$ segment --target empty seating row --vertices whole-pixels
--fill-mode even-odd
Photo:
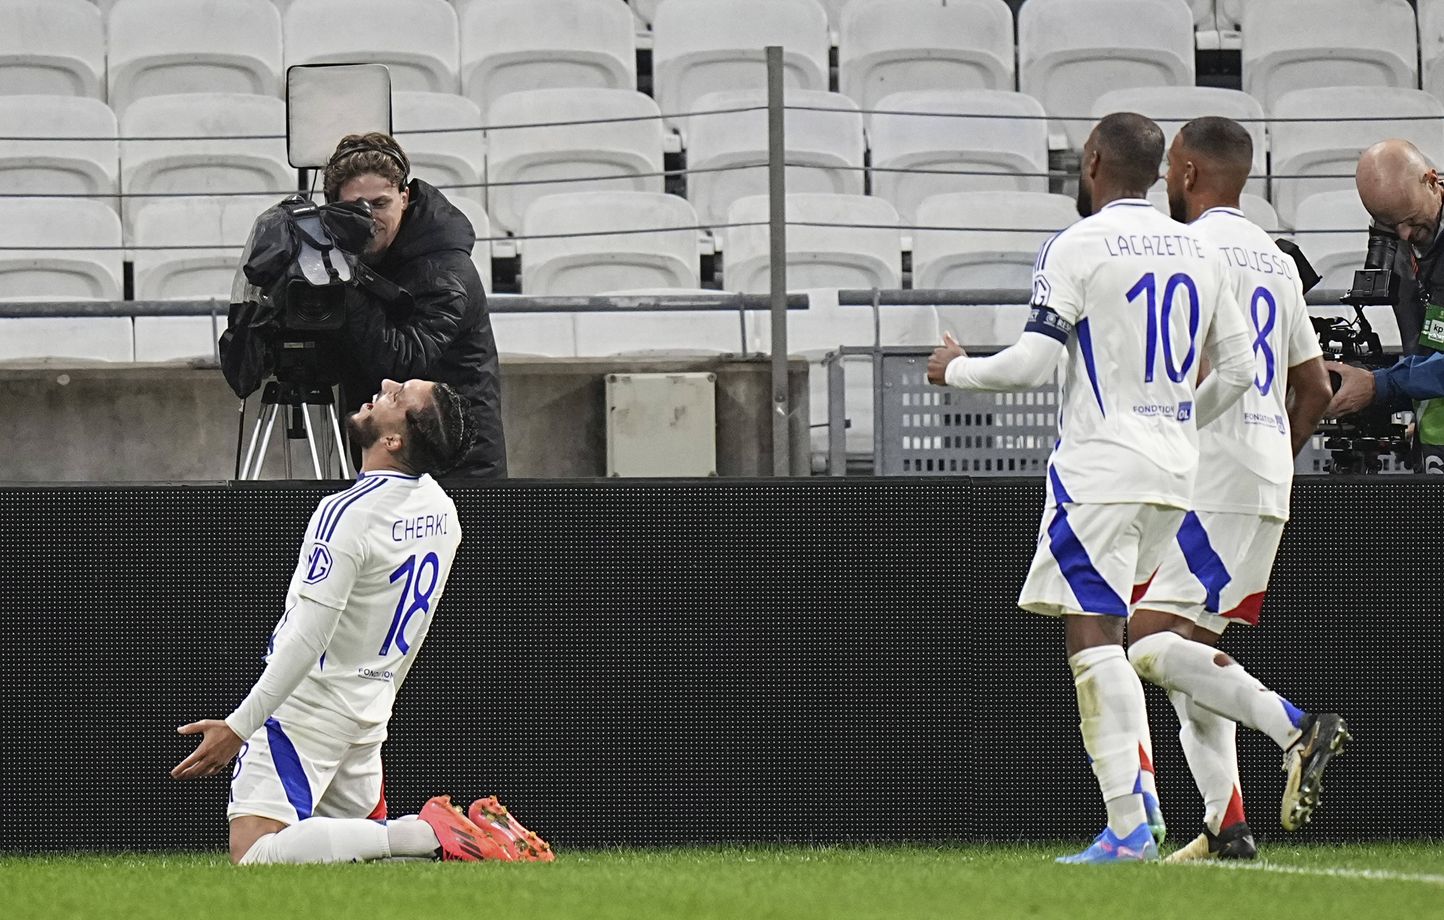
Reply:
[[[102,101],[80,97],[0,96],[0,137],[23,138],[0,147],[0,194],[128,195],[121,210],[128,226],[156,195],[281,193],[296,185],[283,148],[284,104],[278,99],[250,94],[178,94],[141,99],[117,119]],[[664,137],[655,101],[624,89],[531,90],[502,96],[492,107],[487,132],[475,103],[454,94],[397,92],[395,130],[412,157],[415,175],[487,207],[501,232],[516,233],[528,204],[551,193],[592,189],[662,191]],[[919,200],[945,192],[996,189],[1043,191],[1048,187],[1047,117],[1038,102],[1025,94],[987,90],[894,93],[868,116],[840,94],[795,90],[788,93],[786,145],[789,189],[860,194],[867,162],[873,192],[891,202],[912,222]],[[1278,100],[1267,133],[1261,105],[1242,92],[1205,88],[1113,90],[1100,98],[1094,116],[1129,109],[1158,118],[1169,139],[1183,121],[1204,114],[1223,114],[1243,120],[1255,138],[1253,194],[1270,194],[1286,226],[1306,195],[1348,186],[1353,160],[1364,147],[1385,136],[1409,137],[1435,162],[1444,162],[1444,103],[1423,91],[1345,88],[1295,90]],[[704,224],[720,224],[731,201],[766,190],[766,116],[763,93],[748,90],[706,94],[697,101],[701,114],[683,120],[689,159],[688,195]],[[1265,153],[1272,147],[1271,183]]]
[[[11,93],[68,93],[108,97],[117,112],[150,93],[207,91],[277,93],[284,65],[370,59],[390,65],[399,90],[464,93],[484,112],[496,98],[518,89],[577,87],[636,88],[634,22],[625,4],[611,0],[487,0],[454,6],[442,0],[410,0],[400,9],[393,0],[292,0],[281,14],[270,0],[199,4],[183,0],[119,0],[108,12],[109,35],[98,8],[86,0],[0,0],[0,88]],[[839,88],[866,109],[891,92],[965,88],[1019,89],[1039,99],[1049,113],[1078,119],[1053,124],[1055,143],[1079,147],[1096,99],[1109,90],[1154,86],[1186,86],[1194,83],[1192,30],[1199,13],[1182,0],[1030,0],[1018,12],[1015,73],[1013,20],[1004,0],[856,0],[839,9]],[[1416,14],[1405,0],[1272,0],[1240,6],[1244,25],[1243,86],[1268,108],[1290,89],[1336,85],[1419,86]],[[805,90],[828,90],[828,10],[816,0],[665,0],[654,15],[655,96],[667,115],[684,113],[706,92],[762,86],[764,46],[783,45],[788,84]],[[1424,86],[1436,88],[1444,48],[1436,2],[1422,3]],[[407,28],[378,27],[404,14]]]

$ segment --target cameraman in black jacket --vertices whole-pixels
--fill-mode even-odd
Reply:
[[[357,284],[347,289],[342,370],[345,409],[353,412],[380,390],[382,379],[429,379],[452,385],[469,400],[479,439],[452,475],[504,479],[507,469],[501,406],[499,361],[481,280],[470,257],[476,235],[468,219],[435,188],[418,179],[409,179],[409,159],[391,136],[381,133],[348,136],[339,143],[322,176],[327,202],[367,200],[372,209],[376,230],[364,253]]]
[[[1444,212],[1444,181],[1418,148],[1403,139],[1390,139],[1371,146],[1361,157],[1355,175],[1360,198],[1378,228],[1396,234],[1400,240],[1393,268],[1398,280],[1398,293],[1393,305],[1405,357],[1391,367],[1372,371],[1331,362],[1326,367],[1341,376],[1341,384],[1328,409],[1329,416],[1347,415],[1371,407],[1395,410],[1415,409],[1416,431],[1425,472],[1444,472],[1444,336],[1444,244],[1441,240],[1441,216]]]

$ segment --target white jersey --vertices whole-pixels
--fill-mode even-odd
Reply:
[[[1262,230],[1233,208],[1212,208],[1190,225],[1207,241],[1218,248],[1228,265],[1236,298],[1249,329],[1254,351],[1255,380],[1238,402],[1200,432],[1200,463],[1193,507],[1201,510],[1246,513],[1287,520],[1294,464],[1286,401],[1288,369],[1322,354],[1309,317],[1295,263]]]
[[[1198,457],[1193,401],[1206,343],[1245,332],[1219,252],[1192,229],[1171,219],[1141,199],[1117,200],[1054,236],[1040,250],[1033,281],[1033,314],[1027,329],[1053,336],[1067,345],[1059,421],[1059,442],[1050,459],[1049,502],[1145,503],[1190,508]]]
[[[301,597],[342,612],[323,653],[293,693],[274,712],[282,724],[297,722],[352,743],[384,740],[395,696],[428,632],[462,536],[454,502],[428,474],[418,477],[389,473],[362,473],[354,487],[324,499],[312,516],[296,570],[290,583],[284,615],[272,636],[271,647],[287,627],[288,615]]]

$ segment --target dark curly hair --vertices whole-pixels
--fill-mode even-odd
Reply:
[[[368,174],[379,175],[399,189],[405,186],[408,180],[410,167],[409,159],[393,137],[380,131],[364,134],[349,134],[341,140],[326,166],[323,175],[323,190],[327,201],[335,201],[342,186],[355,177]]]
[[[476,441],[475,425],[471,417],[469,401],[448,384],[435,383],[431,403],[423,409],[411,409],[406,412],[406,432],[402,459],[414,472],[442,475],[456,468],[464,459]]]

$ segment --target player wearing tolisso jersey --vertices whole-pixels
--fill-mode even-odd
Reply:
[[[1034,558],[1018,604],[1028,611],[1062,617],[1079,706],[1083,739],[1107,807],[1108,825],[1089,848],[1062,861],[1099,862],[1158,858],[1143,793],[1141,740],[1148,737],[1142,686],[1122,647],[1124,626],[1138,590],[1153,572],[1190,505],[1198,459],[1196,425],[1213,420],[1252,382],[1249,339],[1215,246],[1150,206],[1143,196],[1158,177],[1164,140],[1158,125],[1139,115],[1120,112],[1100,120],[1084,146],[1079,196],[1080,221],[1056,235],[1041,248],[1035,270],[1032,313],[1020,341],[994,357],[969,358],[949,336],[928,362],[930,381],[974,390],[1032,389],[1046,382],[1064,356],[1058,443],[1048,463],[1047,501]],[[1195,386],[1205,353],[1214,369],[1202,386]]]
[[[474,859],[550,859],[546,845],[519,825],[491,797],[477,801],[465,817],[443,795],[431,799],[418,815],[387,822],[380,755],[396,694],[414,663],[437,611],[462,535],[455,505],[430,474],[453,468],[473,441],[465,399],[447,385],[414,379],[402,384],[387,380],[377,397],[348,418],[348,428],[363,454],[357,484],[322,501],[310,520],[283,614],[271,637],[265,670],[247,697],[225,720],[205,720],[180,727],[181,734],[202,734],[201,745],[171,772],[177,780],[209,775],[233,766],[228,810],[231,859],[240,864],[364,861],[395,857]]]
[[[1239,785],[1235,737],[1236,721],[1267,734],[1285,751],[1286,784],[1281,819],[1290,830],[1308,821],[1316,805],[1324,766],[1349,737],[1343,720],[1333,713],[1307,714],[1264,686],[1228,656],[1213,650],[1229,622],[1256,624],[1289,508],[1295,456],[1311,435],[1332,396],[1295,265],[1262,230],[1244,218],[1237,205],[1252,163],[1252,140],[1242,125],[1225,118],[1207,117],[1185,124],[1169,149],[1167,181],[1171,211],[1223,254],[1253,340],[1254,380],[1238,403],[1200,431],[1200,466],[1192,505],[1130,623],[1130,657],[1142,678],[1166,688],[1182,722],[1180,736],[1190,769],[1205,800],[1205,832],[1169,859],[1252,858],[1257,850],[1245,818]]]

